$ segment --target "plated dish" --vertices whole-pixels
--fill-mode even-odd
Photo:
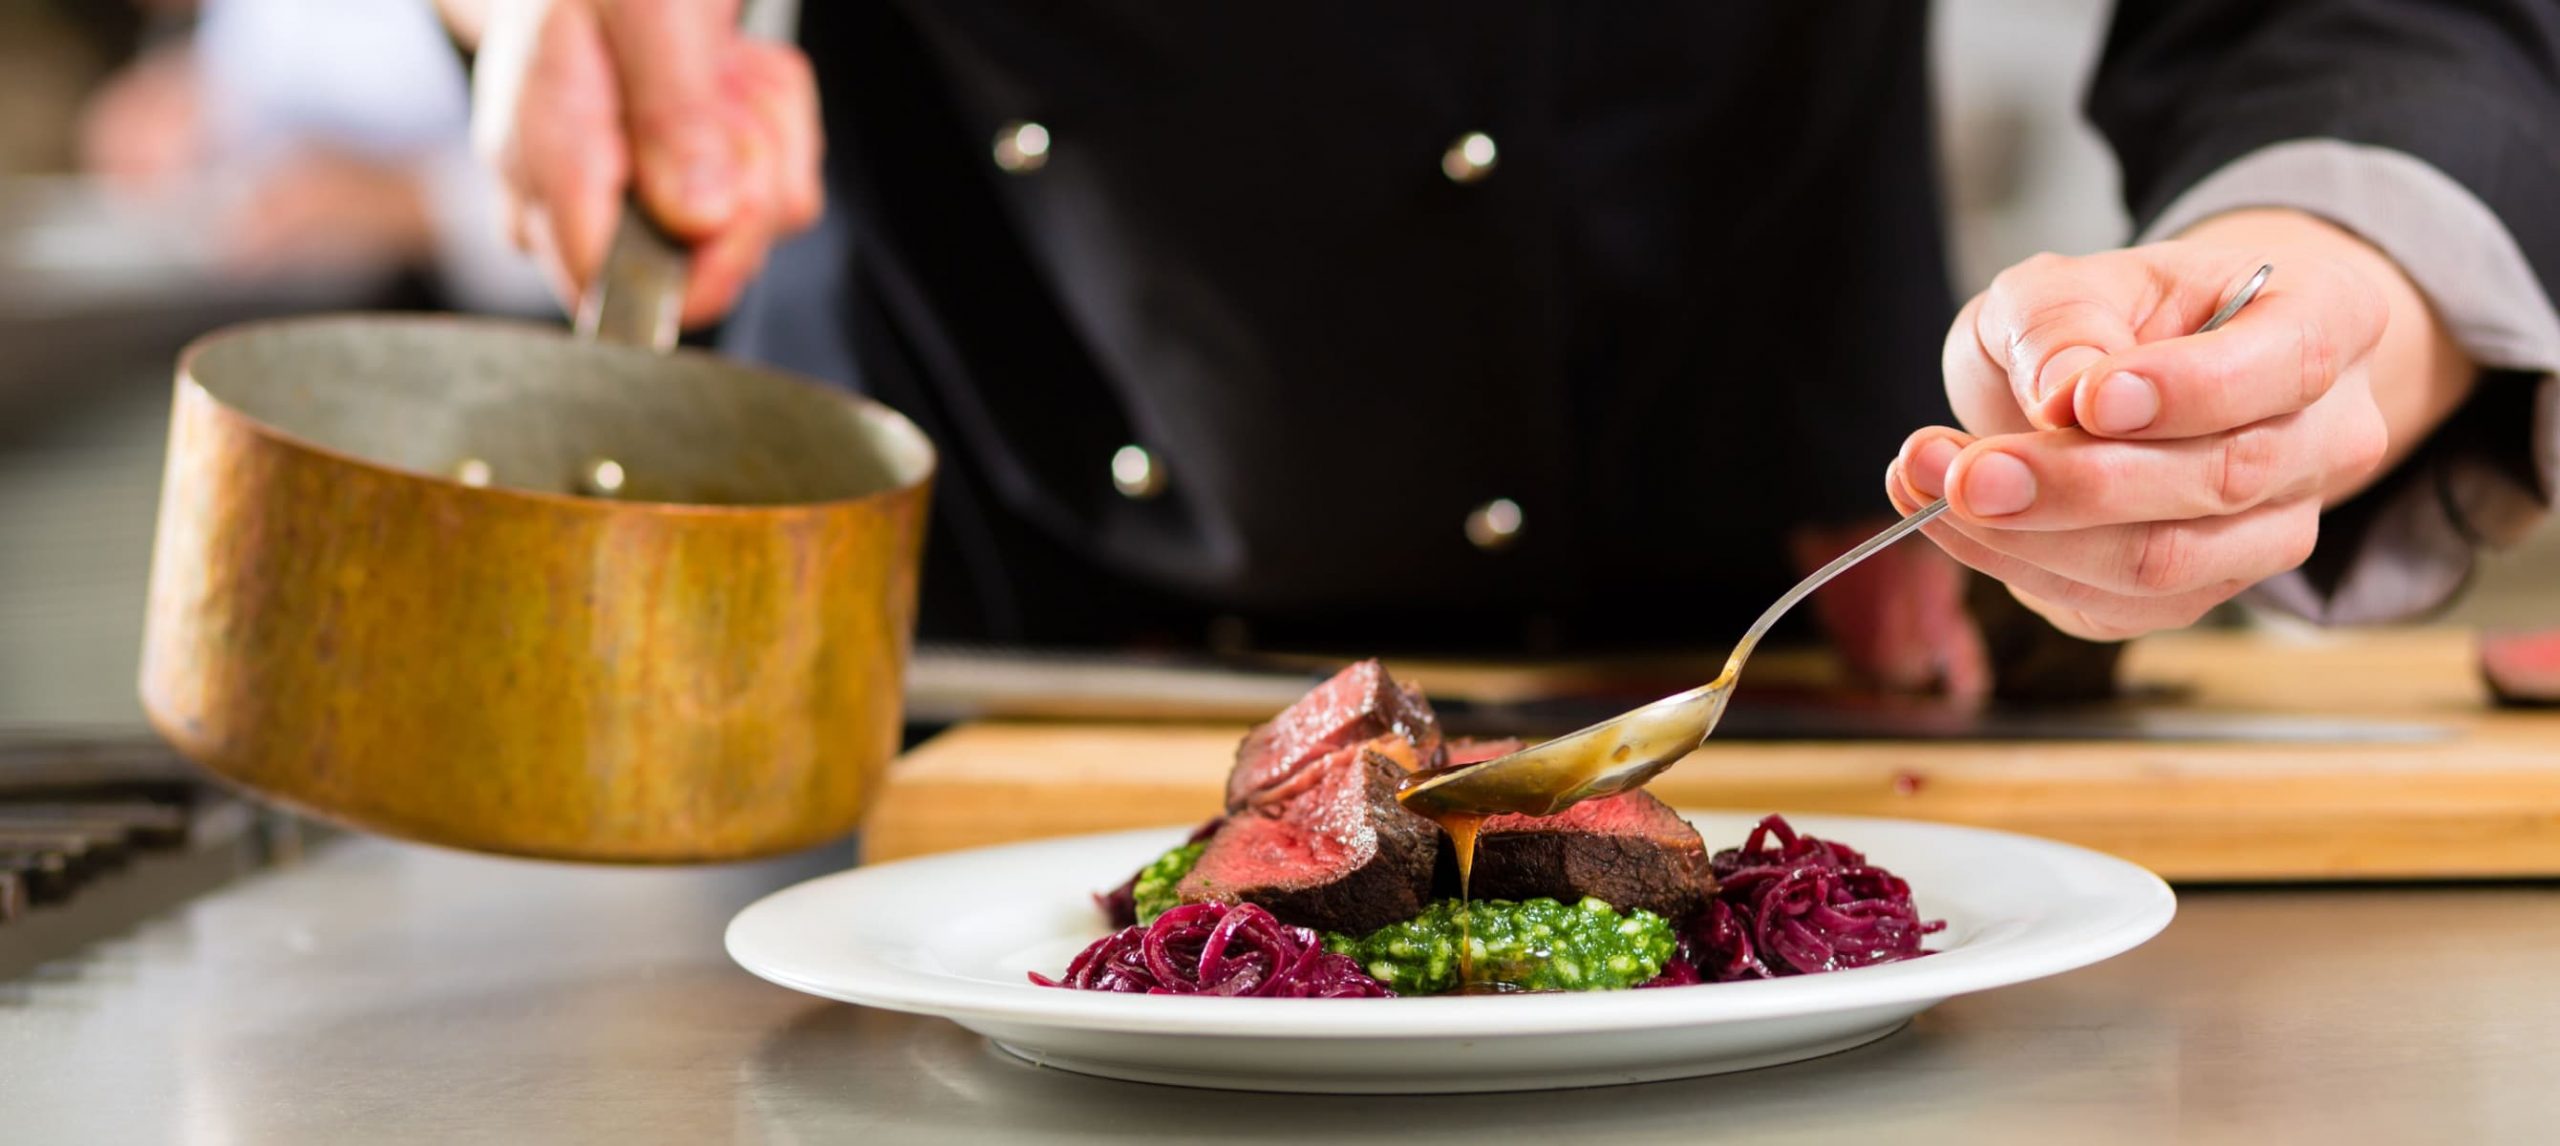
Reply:
[[[728,949],[748,970],[786,986],[845,1001],[949,1017],[1028,1061],[1117,1078],[1246,1089],[1355,1092],[1532,1089],[1668,1078],[1761,1066],[1844,1049],[1885,1035],[1940,998],[2078,968],[2136,945],[2167,924],[2175,905],[2165,884],[2133,865],[2061,844],[1957,827],[1847,818],[1679,814],[1641,791],[1584,802],[1546,817],[1415,814],[1398,800],[1423,775],[1512,747],[1444,742],[1424,698],[1367,661],[1347,670],[1243,740],[1220,815],[1196,828],[1074,838],[952,854],[842,873],[775,894],[733,920]]]
[[[1054,974],[1109,928],[1088,896],[1126,876],[1132,857],[1157,854],[1187,838],[1189,827],[1074,837],[920,858],[829,875],[776,893],[740,912],[725,936],[729,953],[750,972],[787,987],[846,1002],[948,1018],[1031,1063],[1145,1082],[1270,1091],[1400,1093],[1524,1090],[1668,1079],[1772,1065],[1846,1049],[1887,1035],[1939,1000],[2083,968],[2137,946],[2167,925],[2175,910],[2170,889],[2142,868],[2082,848],[2004,833],[1906,821],[1806,815],[1788,817],[1800,832],[1854,841],[1922,892],[1931,917],[1945,920],[1929,957],[1838,972],[1689,988],[1401,999],[1390,1001],[1127,995],[1037,987],[1030,973]],[[1759,818],[1749,814],[1687,813],[1707,839],[1742,839]]]
[[[1718,852],[1679,814],[1641,789],[1575,801],[1569,791],[1526,793],[1539,815],[1505,814],[1430,798],[1433,779],[1519,750],[1520,741],[1449,741],[1426,697],[1370,659],[1349,666],[1241,739],[1219,814],[1097,901],[1117,930],[1081,951],[1059,976],[1031,975],[1039,986],[1112,992],[1247,997],[1348,998],[1662,988],[1828,972],[1924,956],[1924,939],[1944,925],[1921,917],[1907,883],[1845,844],[1799,834],[1773,815]]]

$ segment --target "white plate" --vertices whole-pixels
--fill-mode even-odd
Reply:
[[[1367,1000],[1241,999],[1127,995],[1035,987],[1025,973],[1059,974],[1079,949],[1108,930],[1090,898],[1182,838],[1182,828],[1078,837],[934,856],[847,871],[781,890],[741,911],[727,930],[727,951],[749,971],[783,986],[851,1003],[947,1017],[1033,1063],[1104,1076],[1158,1083],[1268,1091],[1413,1093],[1521,1090],[1671,1079],[1772,1065],[1844,1050],[1885,1036],[1940,999],[2079,969],[2132,948],[2158,933],[2174,915],[2174,896],[2156,876],[2130,863],[2068,845],[2005,833],[1916,822],[1827,816],[1789,817],[1800,831],[1845,842],[1909,881],[1923,917],[1947,920],[1926,958],[1882,966],[1766,981],[1618,992]],[[1690,813],[1711,849],[1739,845],[1755,816]]]

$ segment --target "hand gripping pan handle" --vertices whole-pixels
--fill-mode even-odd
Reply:
[[[582,298],[575,319],[575,332],[584,341],[640,346],[662,354],[674,349],[680,334],[681,305],[690,270],[690,251],[651,219],[635,190],[626,194],[624,206],[599,275]],[[750,34],[785,39],[796,20],[797,4],[771,0],[748,0],[739,10],[740,25]]]

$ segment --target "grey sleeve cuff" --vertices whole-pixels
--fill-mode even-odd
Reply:
[[[2530,437],[2510,453],[2531,458],[2528,475],[2488,451],[2423,451],[2410,462],[2428,469],[2395,484],[2358,536],[2339,538],[2325,532],[2321,543],[2352,546],[2342,574],[2325,591],[2301,570],[2274,577],[2252,591],[2250,600],[2326,624],[2380,623],[2418,616],[2448,603],[2469,579],[2477,546],[2510,544],[2540,521],[2560,491],[2560,319],[2508,228],[2477,196],[2435,167],[2401,151],[2328,139],[2302,139],[2271,145],[2231,162],[2178,196],[2140,236],[2144,243],[2170,237],[2214,214],[2252,207],[2288,207],[2318,215],[2363,237],[2394,260],[2427,297],[2461,346],[2485,370],[2513,372],[2483,380],[2483,386],[2532,386],[2530,424],[2503,431]]]

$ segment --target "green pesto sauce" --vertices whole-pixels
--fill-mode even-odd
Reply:
[[[1148,923],[1180,903],[1175,889],[1197,863],[1205,847],[1206,840],[1178,846],[1149,863],[1137,876],[1134,889],[1134,905],[1139,923]]]
[[[1474,983],[1529,991],[1618,989],[1636,986],[1657,976],[1673,953],[1675,940],[1669,921],[1641,909],[1622,914],[1605,901],[1587,897],[1569,907],[1547,897],[1521,902],[1440,900],[1413,919],[1381,928],[1363,937],[1327,934],[1327,949],[1353,958],[1372,976],[1402,996],[1448,993],[1460,987],[1462,912]]]

